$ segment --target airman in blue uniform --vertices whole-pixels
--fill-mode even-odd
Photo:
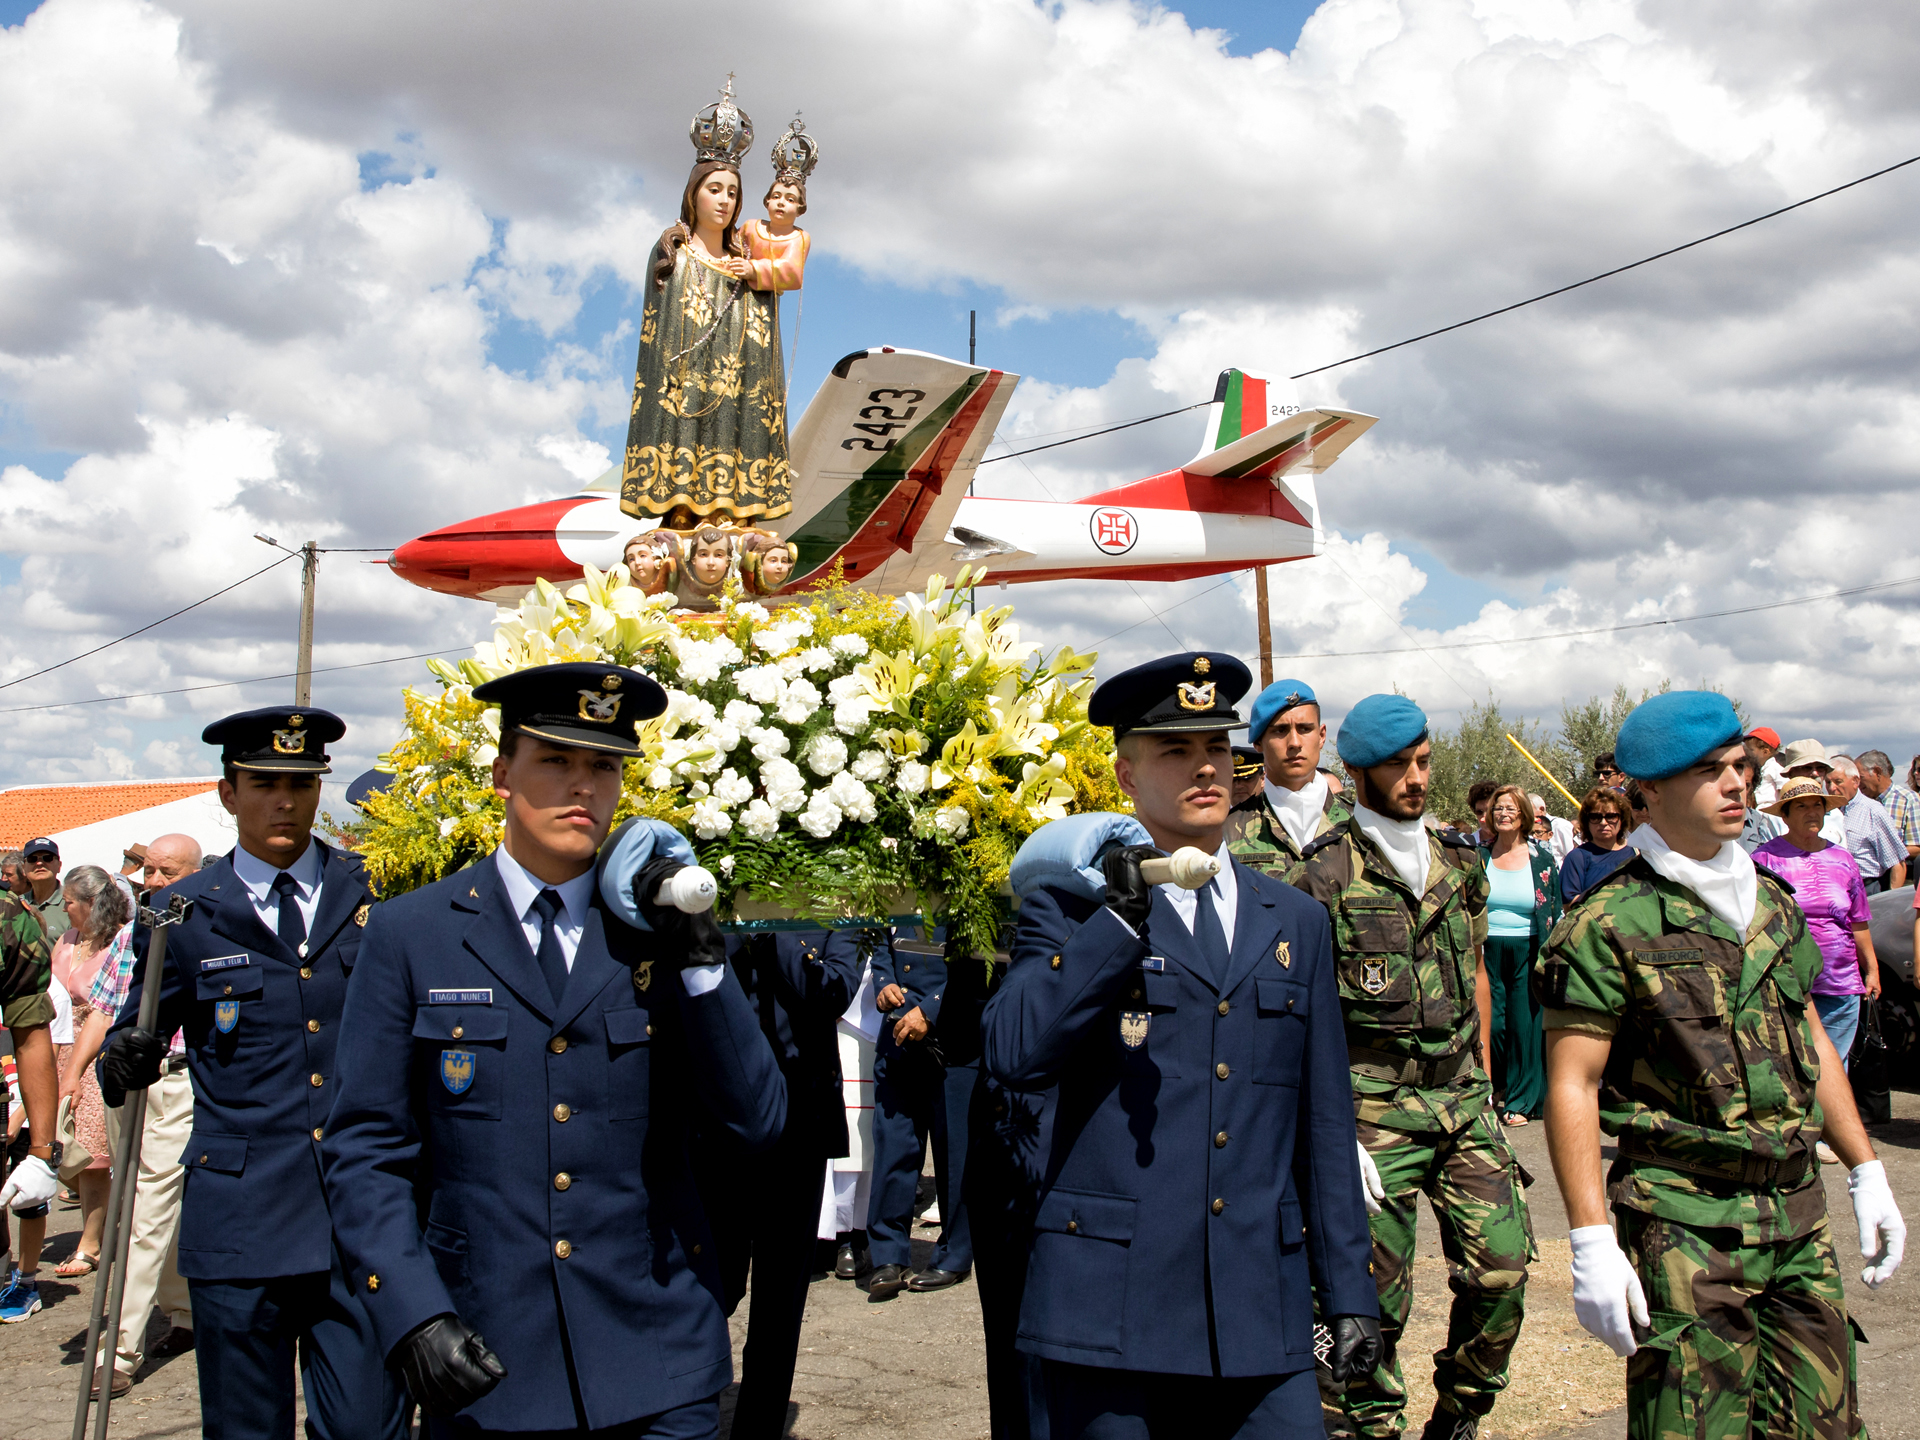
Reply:
[[[1380,1341],[1344,1042],[1326,912],[1290,887],[1233,862],[1222,838],[1230,804],[1228,731],[1242,723],[1232,706],[1252,682],[1245,665],[1225,654],[1173,655],[1107,680],[1091,699],[1089,718],[1116,730],[1115,775],[1157,847],[1195,846],[1220,858],[1223,869],[1200,891],[1146,884],[1140,866],[1156,849],[1124,845],[1103,855],[1104,903],[1049,884],[1024,897],[1006,979],[986,1006],[983,1036],[987,1070],[1009,1088],[1053,1091],[1052,1131],[1020,1313],[1018,1346],[1040,1359],[1051,1440],[1155,1440],[1173,1436],[1318,1437],[1323,1432],[1312,1342],[1314,1290],[1332,1329],[1335,1379],[1368,1371]]]
[[[863,963],[855,931],[812,931],[729,936],[728,962],[750,1001],[787,1083],[786,1124],[772,1149],[753,1155],[721,1134],[705,1151],[701,1189],[718,1242],[728,1315],[737,1307],[752,1273],[752,1299],[730,1434],[736,1440],[776,1440],[784,1433],[816,1243],[821,1198],[829,1159],[849,1154],[837,1026],[859,984]]]
[[[346,1011],[341,1092],[323,1149],[336,1232],[381,1344],[440,1436],[577,1431],[690,1440],[717,1435],[717,1395],[732,1379],[719,1256],[698,1192],[690,1152],[695,1134],[722,1131],[748,1150],[772,1144],[785,1124],[787,1085],[752,1007],[725,963],[725,940],[710,916],[655,903],[661,883],[684,866],[668,857],[644,865],[613,907],[594,865],[620,795],[622,759],[639,752],[634,725],[663,711],[666,695],[650,678],[618,666],[579,663],[525,669],[476,688],[475,698],[502,706],[502,741],[493,781],[505,804],[505,842],[490,858],[377,910]]]
[[[157,1033],[138,1028],[144,967],[139,967],[102,1057],[109,1091],[142,1088],[158,1081],[170,1034],[183,1028],[194,1095],[193,1129],[187,1151],[177,1263],[191,1290],[204,1434],[212,1440],[289,1439],[294,1434],[296,1350],[307,1407],[307,1434],[333,1440],[383,1440],[406,1433],[410,1405],[384,1363],[361,1302],[349,1292],[335,1246],[321,1166],[321,1145],[339,1083],[345,997],[374,901],[358,860],[311,837],[329,743],[344,734],[344,723],[327,711],[303,707],[273,707],[230,716],[205,728],[203,741],[222,747],[220,797],[238,823],[236,850],[170,889],[194,903],[190,917],[169,933]]]
[[[943,942],[897,936],[876,952],[872,961],[877,1005],[884,1015],[876,1048],[873,1127],[875,1156],[868,1217],[869,1244],[874,1269],[869,1281],[869,1297],[887,1298],[904,1288],[918,1292],[943,1289],[961,1281],[971,1269],[973,1257],[964,1193],[968,1109],[978,1069],[977,1009],[949,1028],[942,1020],[949,971]],[[943,1226],[929,1266],[910,1273],[913,1202],[928,1143],[932,1145],[936,1199]]]

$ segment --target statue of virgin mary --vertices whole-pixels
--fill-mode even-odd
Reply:
[[[659,517],[668,528],[687,529],[708,518],[774,519],[790,511],[790,478],[777,289],[759,289],[741,228],[742,190],[739,163],[752,141],[752,121],[734,104],[731,75],[721,99],[695,117],[691,131],[697,159],[683,193],[679,221],[663,232],[653,251],[641,323],[635,385],[621,491],[621,509],[635,517]]]

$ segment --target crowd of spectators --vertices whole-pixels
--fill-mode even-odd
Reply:
[[[43,1311],[38,1274],[52,1203],[80,1209],[83,1222],[72,1249],[53,1271],[71,1283],[97,1270],[122,1112],[105,1105],[93,1063],[133,983],[135,902],[201,868],[200,845],[186,835],[169,835],[125,850],[119,875],[93,865],[75,865],[61,877],[58,846],[39,837],[17,851],[0,852],[0,883],[38,920],[51,949],[52,1038],[59,1087],[54,1135],[34,1141],[10,1056],[6,1124],[11,1159],[27,1154],[27,1144],[52,1142],[59,1189],[53,1201],[12,1207],[19,1237],[0,1219],[0,1274],[0,1324],[25,1322]],[[135,1216],[128,1257],[122,1323],[110,1369],[103,1352],[95,1372],[122,1395],[145,1357],[146,1331],[156,1302],[173,1324],[157,1352],[173,1353],[192,1346],[191,1302],[174,1260],[184,1170],[178,1161],[191,1129],[191,1091],[177,1034],[172,1045],[181,1058],[151,1090],[136,1183]]]

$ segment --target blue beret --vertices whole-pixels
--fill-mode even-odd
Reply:
[[[1674,691],[1651,697],[1632,712],[1621,727],[1615,746],[1615,762],[1634,779],[1662,779],[1676,774],[1743,738],[1744,728],[1731,702],[1724,695],[1710,691]]]
[[[1349,711],[1338,732],[1336,742],[1341,760],[1348,767],[1362,769],[1381,764],[1403,749],[1415,744],[1428,733],[1428,718],[1415,702],[1399,694],[1375,694],[1362,700]]]
[[[1251,711],[1249,739],[1256,744],[1272,721],[1287,710],[1306,704],[1318,706],[1317,698],[1312,688],[1302,681],[1294,679],[1281,679],[1266,687],[1256,699]]]

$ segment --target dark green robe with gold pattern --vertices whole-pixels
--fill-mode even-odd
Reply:
[[[665,287],[649,290],[642,318],[635,385],[621,491],[621,509],[632,516],[662,516],[682,505],[699,517],[776,518],[790,510],[790,478],[777,291],[757,291],[723,273],[682,244]]]

